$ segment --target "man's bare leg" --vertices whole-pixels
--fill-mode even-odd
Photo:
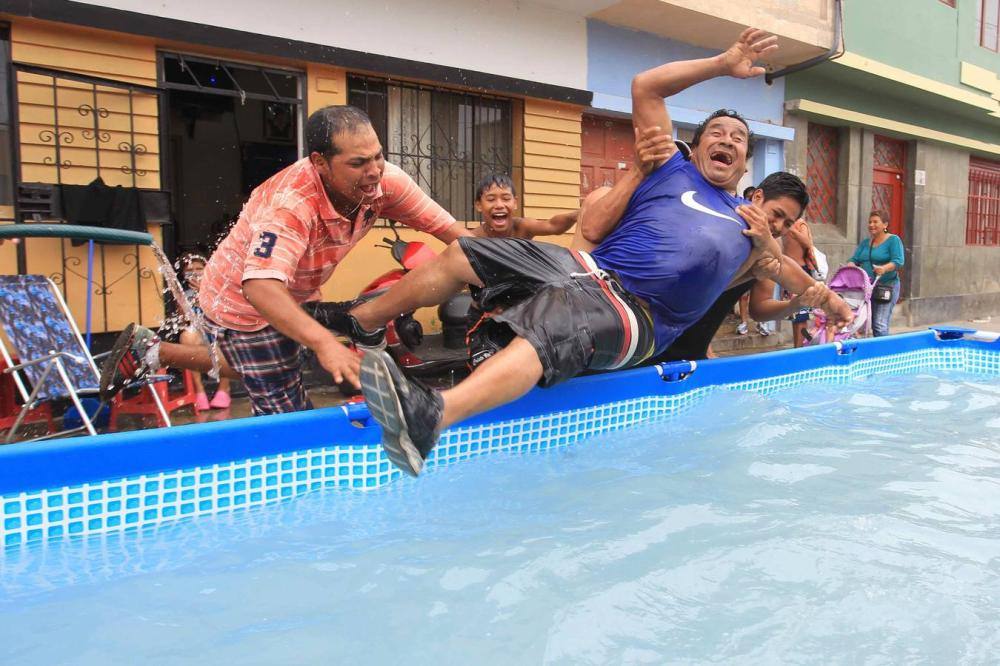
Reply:
[[[468,378],[453,388],[441,393],[405,377],[389,355],[383,351],[375,350],[366,353],[361,364],[361,384],[371,415],[382,427],[382,445],[389,459],[404,472],[413,476],[419,475],[426,459],[437,442],[441,430],[460,420],[516,399],[535,385],[544,372],[536,350],[524,338],[515,338],[507,347],[485,362]]]
[[[159,368],[172,367],[210,373],[214,369],[209,346],[205,344],[180,344],[161,341],[152,329],[133,323],[122,330],[103,360],[100,368],[99,387],[101,399],[108,402],[128,385],[142,379]],[[218,363],[221,379],[240,379],[238,375],[219,353]]]
[[[523,395],[536,385],[543,374],[543,368],[535,348],[526,340],[518,336],[502,350],[484,362],[467,378],[452,388],[441,392],[444,405],[440,429],[446,428],[454,423],[497,406],[510,402]]]
[[[402,313],[423,307],[441,304],[469,284],[482,287],[482,283],[476,274],[457,241],[450,244],[437,259],[422,265],[407,274],[384,294],[352,309],[351,313],[363,329],[371,331],[380,328]]]
[[[805,345],[805,338],[804,333],[808,326],[808,321],[804,322],[794,322],[792,326],[793,336],[793,344],[796,349]],[[831,339],[827,341],[833,340]]]
[[[189,328],[181,331],[178,342],[182,345],[204,346],[204,342],[200,334]],[[192,371],[191,378],[195,388],[196,395],[206,393],[202,378],[202,371]]]
[[[177,344],[179,343],[159,342],[158,355],[161,366],[192,370],[206,373],[212,371],[213,367],[210,349],[207,345]],[[239,379],[240,375],[229,365],[220,352],[218,356],[220,376],[231,379]]]
[[[748,291],[741,296],[738,302],[738,306],[739,316],[741,320],[737,330],[740,335],[746,335],[749,331],[750,320],[749,313],[749,303],[750,295]]]

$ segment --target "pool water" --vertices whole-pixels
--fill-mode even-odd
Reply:
[[[0,572],[0,664],[192,663],[273,664],[362,663],[465,664],[746,663],[989,663],[1000,651],[1000,379],[948,373],[878,378],[845,386],[809,385],[766,396],[718,392],[670,421],[539,454],[487,456],[367,493],[328,490],[260,509],[183,522],[148,532],[58,542],[6,551]]]

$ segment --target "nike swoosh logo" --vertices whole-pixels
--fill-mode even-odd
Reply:
[[[696,211],[720,218],[732,221],[743,226],[743,223],[733,217],[720,213],[705,206],[696,201],[694,197],[696,191],[685,191],[681,197],[681,203],[686,206]]]

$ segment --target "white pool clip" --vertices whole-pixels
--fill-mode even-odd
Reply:
[[[996,342],[1000,337],[1000,332],[984,331],[977,330],[974,333],[968,334],[964,337],[967,339],[986,342]]]
[[[659,363],[654,366],[662,380],[671,382],[684,380],[697,369],[697,361],[679,361],[664,363]]]

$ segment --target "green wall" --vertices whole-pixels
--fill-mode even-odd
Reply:
[[[891,86],[876,77],[860,75],[832,64],[824,64],[801,73],[789,76],[786,85],[786,99],[805,99],[879,117],[912,124],[993,144],[1000,143],[1000,119],[989,116],[984,110],[955,102],[937,105],[938,100],[913,87]]]
[[[979,45],[975,22],[979,0],[959,0],[957,4],[960,13],[959,22],[959,30],[963,38],[958,40],[957,56],[960,61],[964,61],[995,72],[1000,73],[1000,53],[989,50]]]
[[[958,0],[956,9],[936,0],[843,0],[846,50],[912,73],[989,97],[984,91],[961,84],[960,73],[962,60],[1000,73],[1000,55],[979,46],[975,26],[977,0]],[[805,99],[995,144],[1000,143],[1000,118],[992,117],[984,110],[958,101],[924,93],[921,89],[837,64],[833,61],[790,75],[786,82],[786,99]]]
[[[960,87],[960,64],[963,60],[992,71],[1000,71],[1000,54],[979,46],[975,26],[977,7],[980,0],[958,0],[954,9],[939,0],[843,0],[845,43],[848,51],[860,54],[907,71]]]

